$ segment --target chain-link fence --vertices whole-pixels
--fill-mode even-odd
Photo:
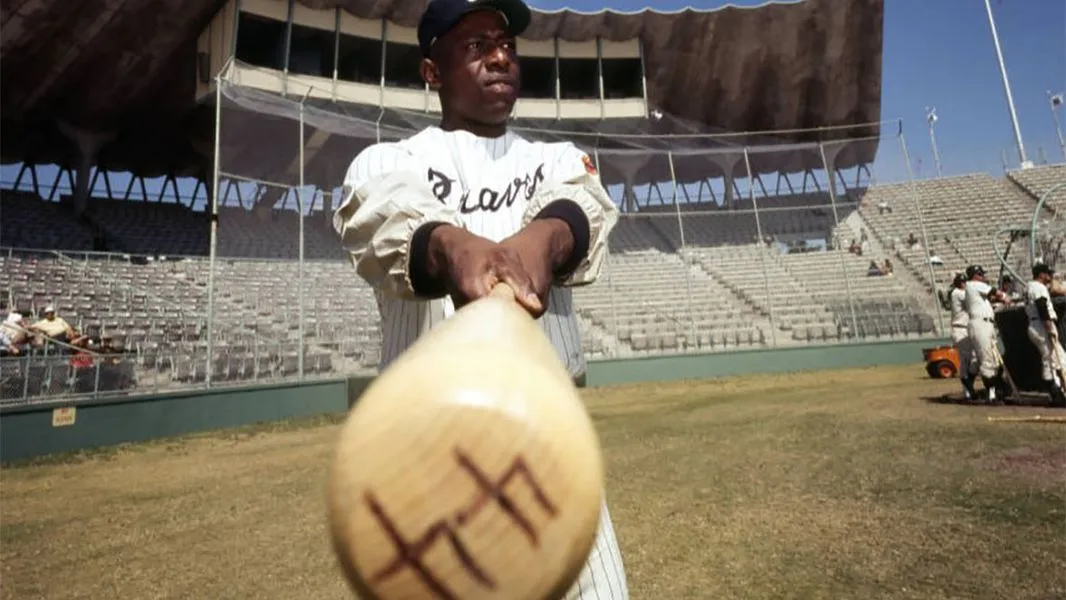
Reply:
[[[744,137],[678,129],[665,136],[603,122],[560,128],[516,126],[521,135],[542,141],[572,141],[590,154],[623,215],[611,238],[609,258],[598,283],[575,290],[575,303],[589,359],[781,348],[803,345],[938,338],[944,330],[944,314],[937,297],[956,271],[975,261],[995,262],[987,231],[961,230],[951,221],[959,189],[981,188],[983,180],[880,181],[870,167],[875,152],[899,154],[892,162],[909,165],[906,144],[897,123]],[[326,90],[288,88],[286,97],[222,76],[218,88],[216,178],[209,187],[218,218],[202,215],[212,230],[210,255],[151,257],[59,253],[32,259],[13,251],[4,256],[10,306],[39,311],[42,302],[62,302],[70,314],[104,313],[99,326],[127,342],[123,360],[131,366],[122,388],[77,385],[53,356],[42,376],[38,357],[5,358],[4,402],[36,401],[54,395],[140,393],[196,386],[209,387],[374,373],[378,362],[382,335],[375,294],[357,275],[341,249],[331,223],[347,167],[360,150],[375,142],[401,139],[436,121],[434,115],[335,103]],[[44,272],[81,287],[76,295],[25,299],[32,282],[18,274]]]

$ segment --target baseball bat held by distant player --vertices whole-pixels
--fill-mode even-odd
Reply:
[[[513,289],[499,284],[490,296],[470,303],[423,336],[375,379],[352,409],[341,431],[329,475],[327,506],[332,543],[346,578],[362,600],[425,598],[475,600],[542,600],[562,597],[575,582],[594,544],[600,513],[604,468],[597,434],[575,386],[545,334],[529,314],[515,302]]]

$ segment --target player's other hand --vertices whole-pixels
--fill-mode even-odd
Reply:
[[[429,261],[431,270],[444,286],[457,308],[488,295],[497,284],[506,283],[514,290],[516,301],[535,317],[539,317],[544,312],[546,304],[546,291],[542,294],[541,289],[545,287],[543,276],[532,274],[540,268],[531,254],[528,258],[512,244],[497,243],[454,226],[439,226],[430,235]],[[546,285],[551,283],[550,265]]]

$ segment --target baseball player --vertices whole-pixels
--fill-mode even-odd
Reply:
[[[516,40],[532,20],[529,8],[520,0],[432,0],[422,16],[418,28],[422,79],[440,95],[442,121],[400,141],[374,144],[357,155],[345,175],[345,200],[335,213],[333,223],[359,275],[376,289],[384,336],[380,367],[384,369],[419,337],[464,304],[485,296],[500,281],[515,289],[518,302],[538,320],[573,377],[580,377],[586,369],[570,287],[594,282],[600,273],[609,234],[618,221],[618,211],[603,187],[590,157],[572,144],[531,142],[508,130],[507,123],[519,93],[520,77]],[[584,569],[567,598],[625,600],[628,593],[622,558],[605,502],[596,544]]]
[[[968,331],[978,365],[978,371],[984,384],[989,402],[997,402],[997,390],[1003,386],[1003,364],[998,345],[999,342],[994,320],[995,315],[992,302],[1010,303],[1004,294],[988,284],[983,266],[973,265],[966,269],[966,278],[964,303],[968,316]]]
[[[1033,280],[1029,281],[1025,289],[1026,311],[1029,320],[1028,335],[1041,357],[1043,379],[1046,383],[1052,406],[1066,406],[1066,395],[1063,391],[1063,382],[1060,377],[1066,355],[1059,340],[1057,325],[1057,314],[1052,302],[1049,290],[1054,274],[1053,268],[1045,264],[1037,264],[1032,269]]]
[[[973,379],[977,370],[977,366],[969,333],[969,316],[965,307],[966,285],[966,276],[962,273],[956,273],[952,284],[952,288],[946,296],[941,296],[943,305],[951,311],[951,328],[954,345],[959,357],[959,370],[960,380],[964,389],[964,398],[968,401],[976,398],[976,392],[973,386]]]

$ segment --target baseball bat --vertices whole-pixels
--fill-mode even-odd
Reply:
[[[332,545],[346,579],[361,600],[392,600],[422,598],[477,600],[539,600],[560,598],[573,586],[594,544],[600,517],[604,469],[597,433],[572,380],[540,326],[515,302],[512,288],[498,284],[490,296],[468,304],[420,338],[377,377],[352,408],[340,432],[329,474],[327,508]]]
[[[1036,416],[1018,417],[988,417],[988,422],[1030,422],[1053,423],[1066,423],[1066,417],[1056,416],[1048,416],[1034,415]]]

